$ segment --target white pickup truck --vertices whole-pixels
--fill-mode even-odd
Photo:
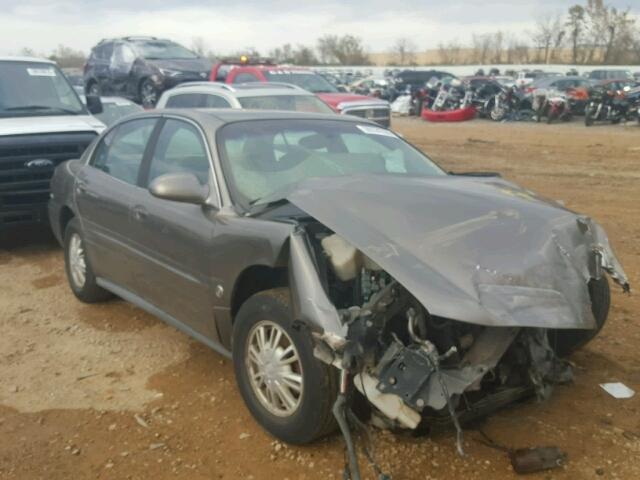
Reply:
[[[17,224],[47,221],[46,208],[49,196],[49,183],[55,167],[63,161],[80,157],[84,150],[105,127],[102,123],[90,114],[101,112],[102,106],[98,97],[89,97],[85,106],[58,67],[51,61],[33,58],[15,57],[0,57],[0,232]]]

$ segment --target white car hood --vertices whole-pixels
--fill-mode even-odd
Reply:
[[[106,128],[104,124],[94,117],[89,115],[66,115],[62,116],[30,116],[6,118],[0,118],[0,136],[28,134],[49,133],[64,133],[93,131],[99,133]]]

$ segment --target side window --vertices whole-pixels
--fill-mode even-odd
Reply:
[[[119,66],[128,67],[132,65],[135,60],[135,55],[131,48],[126,45],[122,44],[118,44],[115,48],[112,60],[112,64]]]
[[[259,80],[254,74],[248,73],[240,73],[234,77],[233,82],[234,83],[258,82]]]
[[[102,61],[105,62],[109,62],[111,58],[113,52],[113,48],[114,44],[112,43],[105,43],[98,47],[97,48],[97,58]]]
[[[179,94],[171,96],[167,101],[166,106],[168,108],[231,108],[231,105],[223,98],[217,95],[192,93],[186,93],[184,94]]]
[[[210,95],[206,95],[206,108],[231,108],[231,106],[227,100],[222,97],[218,95],[214,95],[208,94]]]
[[[193,173],[203,185],[208,182],[210,165],[202,135],[193,125],[183,121],[172,119],[168,119],[162,128],[151,162],[148,181],[149,183],[159,176],[171,173]]]
[[[191,93],[180,94],[172,95],[168,100],[166,104],[166,108],[201,108],[205,106],[205,99],[203,94]]]
[[[129,121],[122,124],[105,136],[96,148],[91,164],[96,168],[118,179],[133,185],[137,183],[138,174],[147,144],[156,123],[156,118]]]

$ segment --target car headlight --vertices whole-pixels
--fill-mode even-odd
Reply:
[[[159,68],[160,72],[165,76],[174,77],[180,74],[181,74],[181,72],[176,70],[167,69]]]

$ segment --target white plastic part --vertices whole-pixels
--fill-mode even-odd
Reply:
[[[360,253],[356,248],[341,237],[335,234],[322,239],[321,244],[325,252],[329,258],[333,268],[338,278],[343,281],[353,280],[361,266],[361,257]]]
[[[388,394],[382,393],[376,388],[378,381],[372,376],[366,373],[361,373],[354,376],[354,383],[357,389],[377,408],[385,415],[391,419],[396,420],[406,428],[415,429],[418,425],[421,419],[420,414],[406,405],[400,397],[394,394]]]

